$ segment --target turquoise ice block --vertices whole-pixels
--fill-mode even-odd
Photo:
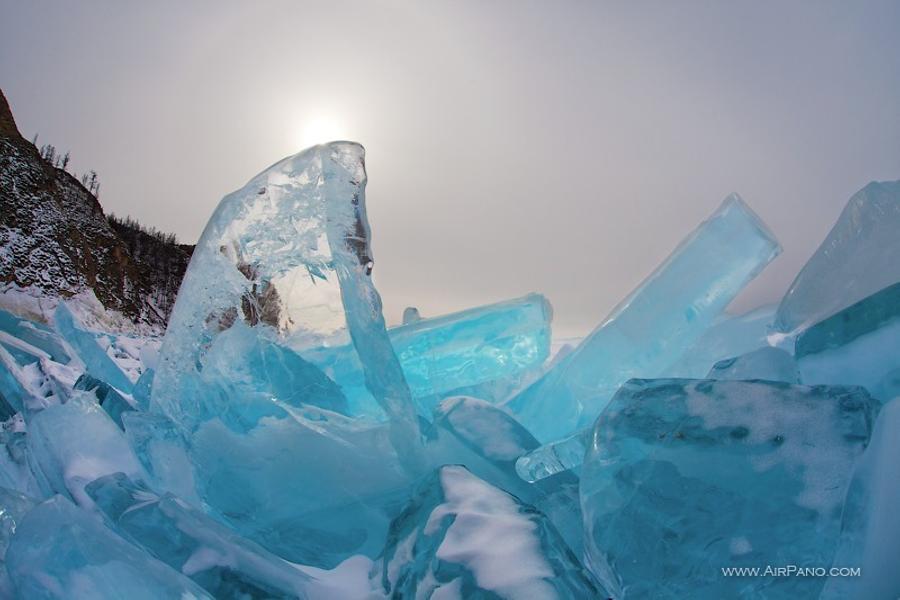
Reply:
[[[854,466],[866,448],[879,405],[863,388],[851,386],[797,386],[778,382],[662,379],[631,381],[622,386],[596,424],[581,477],[581,497],[585,521],[585,542],[588,565],[615,597],[682,598],[714,599],[742,597],[816,598],[826,577],[779,577],[772,573],[754,577],[724,577],[721,567],[756,567],[792,565],[829,568],[835,557],[845,499]]]
[[[759,218],[737,195],[730,195],[708,220],[704,222],[572,352],[540,379],[506,405],[542,443],[561,438],[592,422],[622,383],[633,377],[655,377],[671,365],[703,334],[731,301],[780,251],[780,245]]]
[[[546,298],[538,293],[433,318],[420,318],[407,324],[388,329],[388,336],[397,356],[413,397],[423,415],[428,416],[441,397],[491,382],[511,381],[513,385],[526,373],[541,366],[550,354],[552,308]],[[379,419],[383,413],[373,404],[365,386],[364,374],[351,346],[337,349],[322,348],[305,355],[339,384],[351,408],[350,413]]]

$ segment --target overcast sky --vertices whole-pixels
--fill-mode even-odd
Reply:
[[[375,275],[390,323],[411,303],[428,316],[539,291],[554,303],[557,334],[570,335],[589,330],[733,190],[741,194],[777,234],[786,252],[734,303],[737,310],[777,301],[834,221],[850,195],[871,180],[900,179],[900,2],[530,2],[526,1],[412,2],[56,2],[0,0],[0,82],[24,135],[72,152],[74,171],[96,169],[102,184],[100,199],[108,213],[128,214],[193,243],[219,199],[277,160],[323,138],[353,139],[366,145],[369,180],[367,199],[376,262]]]

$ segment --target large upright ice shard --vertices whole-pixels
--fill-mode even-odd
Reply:
[[[597,422],[581,478],[581,497],[585,520],[585,543],[589,566],[616,598],[816,598],[826,577],[778,576],[773,570],[756,577],[726,577],[720,568],[786,565],[828,568],[835,556],[844,501],[855,462],[867,445],[878,404],[862,388],[843,386],[796,386],[779,382],[663,379],[633,380],[622,386]]]
[[[412,477],[421,473],[422,449],[418,421],[410,392],[384,326],[380,300],[370,278],[372,263],[364,199],[365,174],[362,147],[345,141],[311,148],[273,166],[221,201],[200,239],[180,291],[154,373],[150,410],[163,412],[179,429],[185,444],[163,424],[122,417],[132,439],[142,440],[139,452],[156,479],[190,489],[190,478],[179,479],[167,468],[168,457],[190,459],[200,499],[238,532],[289,560],[329,569],[353,554],[376,552]],[[378,424],[338,413],[356,414],[340,384],[313,359],[348,347],[370,401],[387,413],[388,423]]]
[[[870,183],[851,198],[836,223],[810,260],[805,265],[782,300],[777,312],[776,327],[782,332],[792,332],[819,322],[858,301],[900,280],[900,263],[897,259],[900,247],[900,181]]]
[[[364,196],[366,178],[363,147],[351,142],[336,142],[311,148],[281,161],[252,179],[245,187],[225,197],[212,216],[194,252],[174,308],[160,354],[152,392],[152,405],[189,430],[213,416],[240,413],[244,430],[265,416],[283,416],[287,413],[277,408],[278,390],[262,386],[251,394],[220,393],[211,379],[268,377],[245,367],[242,337],[229,335],[237,327],[249,330],[250,342],[292,347],[303,355],[305,350],[353,344],[370,393],[392,419],[397,444],[414,444],[418,426],[410,394],[397,359],[386,334],[380,298],[371,281],[372,260]],[[310,364],[302,392],[316,395],[315,386],[332,395],[326,377]],[[206,377],[207,359],[221,348],[232,360],[218,361],[215,377]]]
[[[778,243],[755,213],[736,195],[730,195],[711,217],[701,225],[569,355],[554,368],[507,405],[537,438],[545,442],[562,437],[593,421],[620,385],[631,377],[655,377],[673,363],[695,342],[745,285],[781,251]]]

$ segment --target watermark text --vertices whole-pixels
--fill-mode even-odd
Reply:
[[[729,577],[857,577],[861,576],[861,567],[814,567],[794,565],[774,566],[769,564],[764,567],[721,567],[722,576]]]

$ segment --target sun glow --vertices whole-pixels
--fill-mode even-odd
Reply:
[[[295,140],[298,149],[306,148],[314,145],[332,141],[347,139],[347,128],[341,120],[337,119],[330,115],[315,115],[301,121],[296,133]]]

